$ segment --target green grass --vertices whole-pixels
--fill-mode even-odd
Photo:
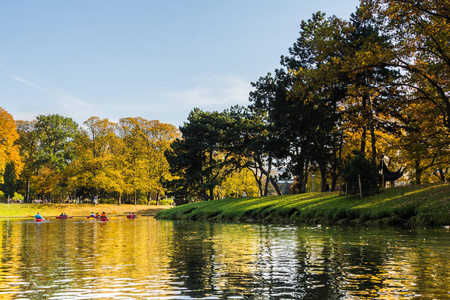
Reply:
[[[155,217],[163,219],[212,220],[234,221],[300,223],[304,222],[313,223],[339,223],[382,224],[395,224],[450,225],[450,184],[431,184],[400,187],[385,189],[379,194],[361,199],[355,196],[349,197],[341,196],[337,193],[312,193],[292,195],[251,198],[228,199],[195,203],[183,205],[159,212]]]

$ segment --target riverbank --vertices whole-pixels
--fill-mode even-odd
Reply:
[[[135,214],[154,216],[158,212],[169,208],[172,206],[140,205],[121,204],[120,206],[111,204],[100,204],[96,206],[89,204],[8,204],[1,203],[0,206],[0,218],[16,218],[27,217],[31,215],[34,216],[39,211],[44,217],[54,217],[60,215],[61,213],[65,213],[69,216],[77,216],[82,217],[90,215],[93,212],[100,212],[98,213],[106,212],[107,215],[124,215],[130,212],[134,212]]]
[[[250,198],[228,199],[193,203],[179,206],[157,213],[156,218],[163,219],[207,220],[226,221],[289,223],[364,224],[389,224],[430,225],[445,226],[450,225],[450,184],[429,184],[390,188],[382,190],[379,194],[361,199],[355,196],[347,197],[334,192],[322,193],[310,193],[304,194]]]

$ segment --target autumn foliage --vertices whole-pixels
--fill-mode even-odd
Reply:
[[[16,131],[16,126],[13,118],[4,108],[0,107],[0,174],[3,175],[7,164],[10,163],[14,164],[16,172],[16,174],[20,174],[23,165],[19,153],[19,146],[14,142],[20,137]],[[3,183],[3,176],[0,176],[0,184]]]

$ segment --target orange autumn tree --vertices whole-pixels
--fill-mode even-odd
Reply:
[[[13,118],[4,108],[0,107],[0,176],[0,183],[3,183],[3,176],[7,164],[12,163],[15,168],[15,173],[17,177],[22,170],[23,164],[21,160],[19,150],[19,146],[14,143],[20,137],[16,131],[16,127],[15,122]]]

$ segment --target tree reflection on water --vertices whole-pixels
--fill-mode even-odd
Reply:
[[[424,299],[441,299],[450,297],[450,273],[449,232],[445,229],[421,229],[346,227],[306,227],[251,224],[223,224],[204,222],[162,221],[144,217],[130,221],[123,217],[106,223],[78,219],[58,220],[40,224],[22,220],[8,220],[0,222],[1,237],[0,242],[0,297],[9,298],[47,299],[51,298],[82,299],[123,297],[143,299],[242,299],[407,299],[418,297]]]

